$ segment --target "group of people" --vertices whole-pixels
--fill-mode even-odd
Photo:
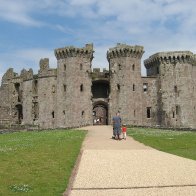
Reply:
[[[120,115],[119,111],[118,113],[117,111],[116,116],[114,116],[112,120],[113,122],[113,134],[112,138],[118,140],[125,139],[126,141],[126,133],[127,129],[125,124],[124,123],[121,127],[121,123],[122,121]],[[121,137],[121,132],[123,136],[123,138],[121,138]]]

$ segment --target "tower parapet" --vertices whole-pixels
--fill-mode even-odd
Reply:
[[[139,45],[131,46],[124,44],[122,44],[118,43],[116,47],[108,49],[110,50],[108,51],[107,52],[107,58],[109,62],[109,59],[113,58],[126,57],[130,57],[141,58],[144,52],[143,47],[144,46],[137,46]]]
[[[87,58],[91,58],[92,60],[93,56],[93,44],[86,44],[86,46],[82,48],[77,48],[72,46],[61,48],[55,49],[55,51],[54,52],[57,59],[58,60],[70,57],[74,57],[79,56],[79,57],[83,56],[84,57],[86,56]]]
[[[169,64],[178,63],[182,64],[185,63],[191,63],[195,64],[196,60],[195,56],[192,52],[188,51],[177,51],[173,52],[163,52],[157,53],[151,56],[147,59],[144,62],[144,64],[147,69],[155,65],[165,63]]]
[[[30,68],[28,72],[26,69],[22,69],[20,76],[24,81],[28,80],[32,80],[33,78],[33,70]]]

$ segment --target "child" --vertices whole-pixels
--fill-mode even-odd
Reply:
[[[126,133],[127,129],[125,124],[123,124],[122,127],[123,139],[126,140]]]

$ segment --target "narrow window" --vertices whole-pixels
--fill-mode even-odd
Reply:
[[[20,87],[20,83],[15,83],[14,86],[15,84],[15,88],[17,92],[18,93],[19,93]]]
[[[33,94],[37,94],[38,92],[38,80],[34,80],[33,83],[33,90],[32,88]]]
[[[157,74],[159,74],[159,66],[157,66]]]
[[[39,107],[38,102],[34,102],[32,108],[33,119],[35,120],[38,119],[39,115]]]
[[[122,68],[121,64],[118,64],[119,71],[120,70],[122,70]]]
[[[65,110],[63,110],[63,114],[65,115]]]
[[[132,67],[132,71],[136,70],[135,69],[135,64],[133,64]]]
[[[84,116],[84,111],[82,111],[81,115]]]
[[[55,85],[53,85],[52,88],[52,93],[55,93]]]
[[[175,118],[175,112],[173,110],[173,118]]]
[[[174,88],[174,92],[177,93],[177,86],[175,84]]]
[[[147,107],[147,118],[151,118],[151,107]]]
[[[83,68],[83,65],[81,63],[80,65],[80,70],[84,69]]]
[[[54,110],[52,113],[52,118],[54,118]]]
[[[66,71],[66,64],[64,64],[64,71]]]
[[[120,84],[117,84],[117,90],[120,91]]]
[[[67,88],[67,87],[64,83],[63,88],[64,88],[64,92],[66,92]]]
[[[83,84],[81,84],[80,86],[80,90],[82,93],[83,89]]]
[[[143,83],[143,92],[147,92],[148,90],[148,83]]]
[[[179,111],[179,107],[177,105],[176,107],[176,115],[178,115]]]
[[[135,91],[135,84],[133,84],[133,91]]]
[[[134,118],[136,114],[135,110],[134,109]]]

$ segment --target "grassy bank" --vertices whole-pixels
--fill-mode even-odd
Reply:
[[[128,135],[132,136],[134,139],[140,142],[159,150],[173,154],[187,158],[191,159],[196,160],[196,132],[184,131],[163,130],[146,128],[129,128],[128,131]]]
[[[9,134],[4,134],[0,135],[0,195],[26,195],[25,192],[29,195],[59,195],[63,193],[68,183],[69,177],[78,155],[83,140],[86,134],[86,131],[67,130],[65,131],[53,131],[31,132],[21,132]]]

